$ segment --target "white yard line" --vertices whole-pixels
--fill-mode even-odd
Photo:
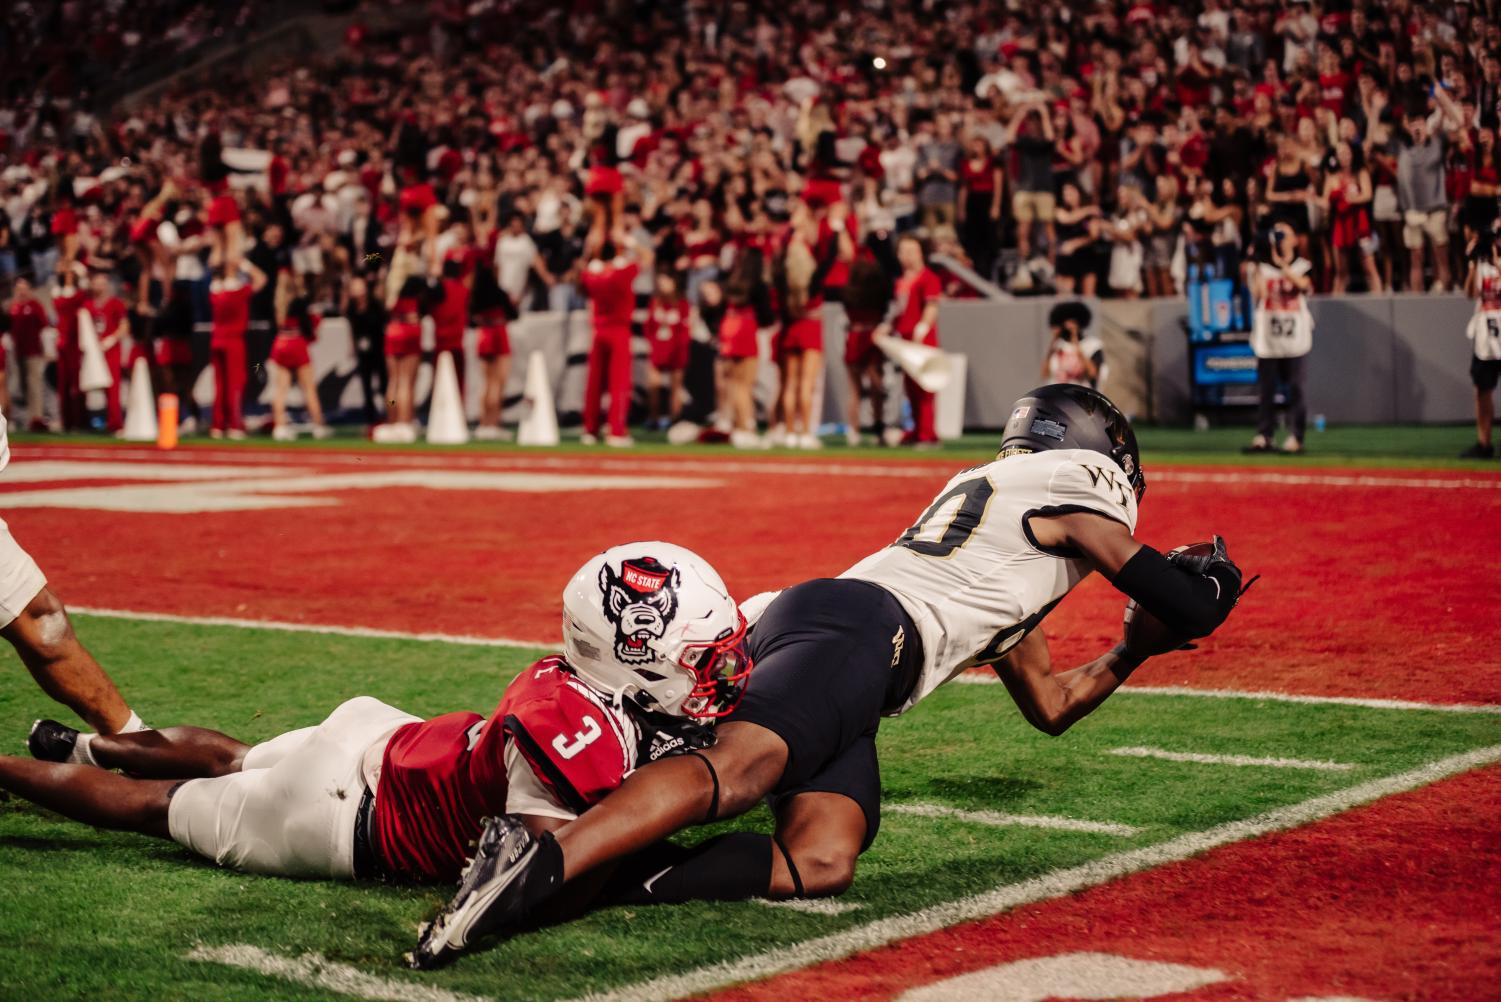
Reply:
[[[390,639],[508,648],[545,649],[554,645],[551,641],[424,632],[409,632],[350,625],[305,623],[212,616],[200,616],[70,605],[70,611],[82,615],[146,621],[345,636],[361,638]],[[1127,685],[1116,694],[1241,699],[1319,705],[1340,705],[1374,709],[1490,714],[1501,715],[1501,704],[1450,704],[1370,698],[1304,695],[1257,690],[1250,691],[1194,688],[1178,686],[1160,687]],[[961,673],[952,681],[962,685],[999,685],[999,679],[990,671]]]
[[[816,939],[588,996],[591,1002],[662,1002],[810,966],[1028,904],[1073,893],[1146,869],[1184,860],[1217,847],[1317,821],[1383,797],[1412,790],[1462,772],[1501,761],[1501,745],[1494,745],[1436,761],[1403,773],[1371,781],[1249,818],[1186,834],[1155,845],[1107,856],[1090,862],[907,914],[880,919]]]
[[[841,901],[831,898],[771,900],[762,898],[751,899],[758,904],[768,907],[785,909],[803,913],[827,916],[835,916],[861,910],[863,906],[858,903]]]
[[[1183,686],[1146,686],[1128,685],[1117,690],[1117,695],[1168,696],[1238,699],[1317,705],[1339,705],[1372,709],[1490,714],[1501,714],[1501,704],[1450,704],[1374,698],[1306,695],[1261,690],[1202,689]],[[972,670],[955,677],[954,682],[964,685],[999,685],[1000,679],[988,670]]]
[[[971,811],[930,803],[886,803],[881,806],[882,812],[929,818],[943,818],[995,827],[1027,827],[1128,837],[1139,835],[1142,830],[1131,825],[1083,820],[1067,817],[1022,815],[984,810]]]
[[[418,981],[400,981],[374,976],[348,965],[328,960],[315,952],[289,958],[247,944],[231,944],[222,946],[198,946],[186,954],[186,959],[229,966],[283,979],[304,986],[365,999],[395,1002],[485,1002],[484,997],[450,991]]]
[[[1356,768],[1353,764],[1316,760],[1270,757],[1179,752],[1156,748],[1135,746],[1110,749],[1105,754],[1125,757],[1158,759],[1172,762],[1198,764],[1328,771],[1348,771]]]
[[[474,646],[537,649],[548,647],[546,643],[496,637],[484,637],[427,632],[405,632],[358,626],[329,625],[210,616],[195,616],[83,606],[68,606],[71,612],[83,615],[157,622],[343,636],[371,639],[388,639],[446,643]]]

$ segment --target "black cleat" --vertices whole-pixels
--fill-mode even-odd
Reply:
[[[70,761],[80,732],[56,721],[45,719],[34,721],[28,736],[28,748],[33,757],[38,760],[61,763]]]
[[[1459,458],[1478,459],[1489,459],[1494,458],[1495,452],[1493,446],[1477,442],[1469,448],[1459,454]]]
[[[485,820],[475,853],[461,876],[458,892],[432,922],[421,926],[417,948],[405,957],[410,968],[430,969],[445,965],[487,933],[514,929],[534,907],[562,886],[562,853],[550,832],[538,838],[531,835],[516,815],[503,815]]]

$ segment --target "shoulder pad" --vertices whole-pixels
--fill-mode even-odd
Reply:
[[[508,690],[503,720],[505,729],[544,786],[573,811],[581,813],[619,785],[636,761],[632,740],[617,711],[560,665],[549,672],[540,662],[525,674],[532,676],[526,691],[514,695]]]

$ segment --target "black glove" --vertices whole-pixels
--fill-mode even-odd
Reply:
[[[627,697],[622,702],[628,713],[638,725],[640,737],[637,752],[637,763],[646,764],[673,755],[690,751],[706,749],[715,743],[716,735],[713,729],[688,717],[646,707],[636,699]]]
[[[1191,553],[1183,546],[1166,554],[1169,561],[1183,571],[1213,578],[1220,584],[1223,594],[1231,596],[1232,606],[1257,579],[1259,575],[1243,585],[1243,571],[1229,558],[1223,537],[1217,534],[1212,537],[1212,550],[1208,553]]]

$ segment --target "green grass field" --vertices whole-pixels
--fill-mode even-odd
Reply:
[[[184,958],[194,946],[245,943],[288,957],[314,953],[381,977],[508,999],[570,998],[789,944],[1287,805],[1497,741],[1495,716],[1163,695],[1121,695],[1062,738],[1048,738],[1026,726],[1000,686],[951,685],[903,718],[885,722],[880,737],[885,802],[1068,817],[1135,827],[1135,836],[1000,826],[887,812],[878,841],[862,860],[855,887],[839,901],[859,908],[835,915],[810,914],[753,902],[604,910],[569,926],[524,935],[430,976],[407,972],[399,962],[421,922],[446,898],[448,888],[391,888],[253,877],[215,869],[167,841],[91,831],[14,799],[0,805],[0,952],[0,997],[17,999],[342,998],[257,973]],[[345,698],[368,693],[421,715],[462,708],[490,712],[507,680],[540,652],[447,644],[77,617],[80,633],[151,724],[200,723],[252,741],[318,721]],[[58,712],[13,662],[0,681],[0,714],[11,726],[0,751],[23,754],[25,723]],[[1354,766],[1345,771],[1192,764],[1108,755],[1122,746],[1150,746],[1177,751],[1336,761]],[[770,818],[763,808],[738,822],[765,830]]]
[[[1252,437],[1249,427],[1219,427],[1201,431],[1183,428],[1139,426],[1137,430],[1146,464],[1245,464],[1280,467],[1324,466],[1385,467],[1416,467],[1486,471],[1501,470],[1497,461],[1459,460],[1458,453],[1474,442],[1474,429],[1468,425],[1434,426],[1334,426],[1323,432],[1310,431],[1304,456],[1244,455],[1240,450]],[[971,433],[945,443],[939,451],[927,452],[866,446],[852,450],[836,439],[827,439],[826,456],[871,459],[925,459],[942,462],[993,457],[999,433]],[[637,432],[638,445],[629,454],[692,456],[734,454],[728,445],[680,447],[667,444],[664,433]],[[334,440],[318,441],[305,436],[292,443],[278,443],[278,447],[296,447],[308,450],[357,447],[390,452],[394,447],[373,443],[356,429],[344,428]],[[21,444],[83,444],[105,446],[123,444],[99,435],[43,435],[13,432],[12,439]],[[516,450],[514,446],[473,442],[460,446],[430,446],[423,444],[396,448],[479,454]],[[570,455],[596,454],[621,456],[622,452],[602,446],[580,446],[576,430],[566,431],[563,443],[555,451]],[[240,443],[197,437],[185,441],[182,448],[231,448],[270,444],[266,437],[259,436]],[[774,450],[754,455],[807,458],[809,454],[791,450]]]

